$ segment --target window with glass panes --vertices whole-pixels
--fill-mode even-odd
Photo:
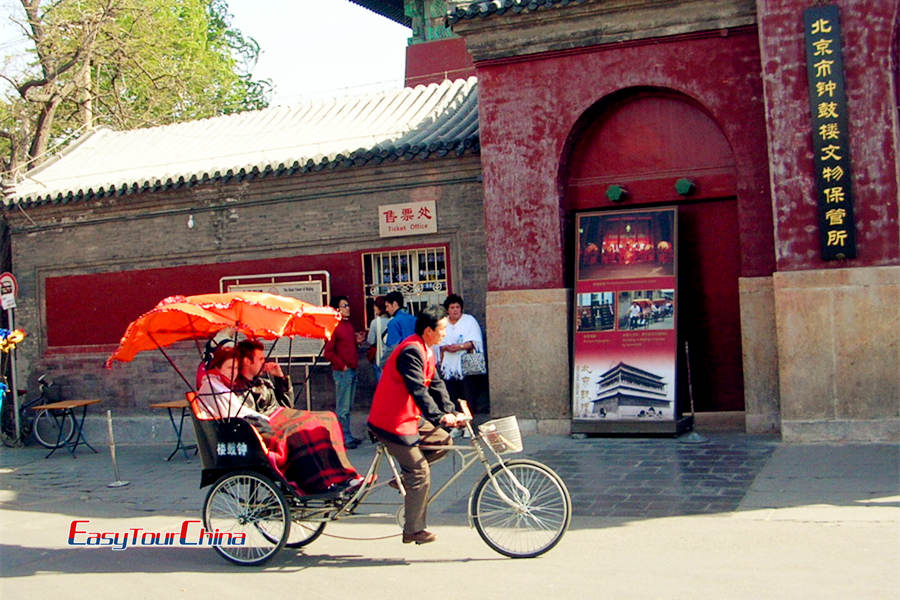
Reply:
[[[448,273],[447,250],[446,246],[362,253],[364,288],[366,307],[366,323],[373,317],[372,305],[375,297],[384,295],[393,291],[399,291],[404,295],[405,305],[411,314],[416,314],[425,304],[442,304],[448,293]]]

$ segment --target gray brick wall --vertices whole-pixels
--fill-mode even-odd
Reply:
[[[252,260],[388,248],[418,244],[449,244],[454,290],[466,297],[467,309],[484,324],[486,268],[480,161],[477,155],[390,163],[305,174],[229,182],[217,182],[181,189],[34,207],[26,211],[7,210],[12,236],[12,269],[20,284],[16,322],[30,334],[17,353],[20,389],[26,379],[32,385],[37,373],[46,372],[61,385],[65,398],[103,397],[105,407],[136,414],[147,410],[147,403],[182,397],[186,387],[159,353],[146,353],[131,363],[108,371],[101,366],[111,348],[82,349],[75,353],[47,347],[44,286],[45,278],[88,274]],[[437,201],[438,234],[395,238],[378,238],[377,206],[430,199]],[[328,368],[316,367],[311,378],[314,407],[331,407],[333,386]],[[197,359],[195,350],[174,348],[171,355],[191,380]],[[358,407],[367,407],[373,388],[370,368],[362,364]],[[77,319],[80,308],[76,297],[72,299],[72,319]],[[187,228],[189,214],[193,216],[194,228]],[[293,377],[302,379],[303,371],[296,369]]]

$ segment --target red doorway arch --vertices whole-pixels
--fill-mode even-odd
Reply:
[[[687,412],[689,405],[684,348],[689,343],[694,402],[696,411],[731,411],[744,409],[739,296],[738,287],[741,265],[735,162],[732,149],[721,128],[698,103],[684,95],[667,90],[639,88],[617,93],[597,103],[582,116],[569,135],[561,172],[563,207],[568,215],[580,210],[643,208],[649,206],[678,206],[679,218],[679,343],[678,394],[681,410]],[[616,203],[606,194],[611,185],[626,188],[627,194]],[[689,194],[680,194],[675,185],[678,180],[690,180],[694,186]]]

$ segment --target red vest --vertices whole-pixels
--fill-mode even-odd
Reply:
[[[421,415],[421,411],[409,392],[396,364],[399,353],[409,346],[415,346],[424,358],[424,378],[426,386],[430,384],[436,372],[436,361],[432,349],[426,346],[422,338],[417,335],[412,335],[399,344],[391,354],[383,370],[382,376],[377,386],[367,422],[382,430],[404,436],[418,436],[418,422]]]

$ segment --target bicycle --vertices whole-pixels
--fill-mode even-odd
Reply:
[[[400,493],[404,493],[398,466],[382,443],[376,443],[375,453],[360,485],[342,491],[313,495],[301,495],[276,472],[271,469],[250,425],[241,419],[199,420],[195,416],[194,423],[203,464],[201,487],[212,484],[203,504],[202,519],[207,531],[226,532],[243,540],[241,544],[215,544],[214,549],[228,561],[245,566],[263,564],[283,547],[300,548],[321,537],[328,522],[351,517],[373,517],[377,514],[355,513],[371,492],[396,480]],[[472,441],[471,445],[422,446],[423,450],[455,451],[461,458],[460,467],[428,498],[429,505],[478,462],[486,472],[469,493],[467,520],[487,545],[499,553],[512,558],[536,557],[552,549],[562,538],[569,526],[572,513],[571,497],[562,478],[546,465],[530,459],[503,460],[502,454],[522,451],[521,438],[515,416],[488,421],[475,432],[470,421],[464,425]],[[390,466],[391,478],[378,483],[377,472],[384,461]],[[402,503],[396,514],[398,525],[403,525],[404,511]]]
[[[20,435],[16,437],[15,413],[11,397],[4,384],[0,389],[0,436],[3,444],[9,447],[21,447],[30,435],[41,445],[48,449],[55,449],[63,446],[73,438],[76,432],[76,425],[74,417],[70,412],[60,416],[49,410],[34,410],[35,407],[60,400],[59,390],[54,383],[48,381],[46,375],[42,373],[37,380],[40,390],[38,396],[21,404],[19,410]]]

